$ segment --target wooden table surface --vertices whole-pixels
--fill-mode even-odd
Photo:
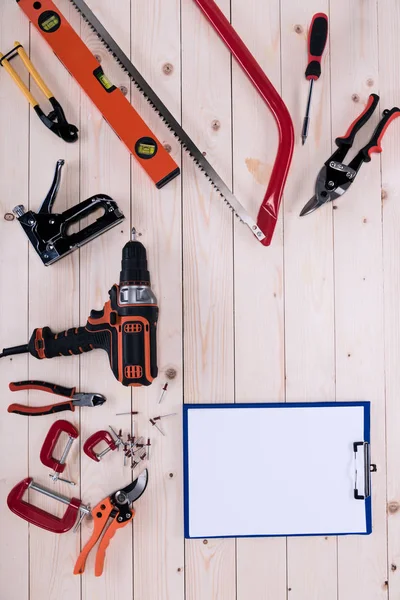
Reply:
[[[42,361],[22,356],[1,360],[0,369],[3,410],[1,441],[1,600],[336,600],[396,600],[400,598],[400,321],[399,317],[400,121],[393,122],[383,142],[384,152],[363,166],[349,194],[301,220],[298,212],[312,195],[316,176],[334,146],[334,141],[363,109],[371,92],[381,94],[380,109],[357,139],[357,148],[367,141],[383,110],[400,102],[400,6],[397,0],[302,0],[219,0],[221,6],[282,95],[292,115],[296,132],[295,154],[272,246],[265,248],[233,216],[174,138],[67,0],[55,0],[117,86],[125,86],[134,105],[182,166],[182,175],[159,192],[27,20],[14,0],[0,1],[0,48],[5,53],[17,39],[26,47],[41,74],[80,131],[79,142],[68,146],[45,129],[4,70],[0,71],[0,199],[1,347],[25,343],[34,327],[48,325],[55,331],[84,324],[92,308],[100,309],[119,276],[121,251],[134,224],[147,248],[154,290],[159,300],[159,377],[149,389],[125,389],[112,376],[105,353],[98,351],[83,356]],[[373,532],[371,536],[184,541],[183,530],[181,403],[190,402],[332,401],[336,399],[372,401],[372,455],[379,468],[373,479]],[[265,192],[276,152],[277,132],[271,115],[192,0],[90,0],[90,6],[212,163],[254,217]],[[81,435],[68,459],[67,477],[78,481],[77,488],[57,483],[53,489],[94,504],[132,479],[116,452],[97,465],[78,449],[90,434],[109,425],[129,431],[131,418],[115,416],[125,410],[139,410],[135,432],[153,438],[149,488],[137,503],[135,523],[118,532],[108,548],[104,577],[94,578],[92,556],[83,577],[72,576],[73,564],[93,525],[87,520],[78,534],[55,535],[29,525],[6,509],[8,490],[28,475],[50,488],[49,470],[40,463],[38,451],[55,416],[28,418],[7,414],[6,407],[18,398],[8,391],[8,382],[30,378],[43,379],[106,395],[104,407],[60,414],[77,425]],[[57,158],[67,160],[55,209],[59,212],[100,191],[114,197],[127,217],[122,224],[48,269],[42,265],[17,222],[2,218],[20,203],[37,211],[48,190]],[[304,77],[307,28],[314,12],[326,11],[330,19],[330,39],[323,61],[323,75],[314,88],[310,137],[302,148],[300,136],[308,86]],[[147,419],[163,412],[179,412],[165,424],[166,438],[152,429]],[[29,500],[60,516],[65,508],[33,492]],[[35,405],[54,400],[41,392],[19,393],[18,401]],[[169,367],[177,371],[161,409],[157,403]],[[240,503],[246,478],[238,472],[238,493],[231,501]],[[243,452],[251,441],[243,430]]]

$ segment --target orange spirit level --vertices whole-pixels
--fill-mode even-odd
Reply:
[[[99,110],[105,119],[146,171],[159,189],[174,178],[179,175],[180,169],[172,158],[141,118],[121,91],[109,81],[98,61],[51,0],[17,0],[20,6],[30,20],[46,40],[56,55],[79,84]]]

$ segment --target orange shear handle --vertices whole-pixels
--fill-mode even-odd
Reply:
[[[130,518],[122,522],[118,522],[118,517],[114,518],[112,522],[105,532],[100,542],[96,556],[95,565],[95,576],[98,577],[102,575],[104,565],[106,550],[112,538],[115,534],[117,530],[129,524],[135,515],[135,511],[131,509],[132,514]]]
[[[90,552],[99,539],[106,525],[111,513],[114,508],[109,498],[106,498],[93,508],[92,513],[94,520],[94,529],[92,535],[82,550],[76,562],[74,569],[74,575],[81,574],[84,572],[87,558]]]

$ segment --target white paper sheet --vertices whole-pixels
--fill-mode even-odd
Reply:
[[[230,405],[225,408],[188,408],[187,449],[188,473],[186,507],[190,537],[220,537],[231,536],[365,533],[367,529],[365,502],[354,499],[355,468],[353,442],[364,440],[364,406],[309,407],[243,408]]]

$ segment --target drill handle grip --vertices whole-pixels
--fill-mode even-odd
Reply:
[[[72,328],[66,331],[56,334],[48,327],[35,329],[28,344],[28,350],[33,356],[39,359],[61,356],[78,355],[84,352],[88,352],[95,348],[95,335],[87,331],[85,327]]]

